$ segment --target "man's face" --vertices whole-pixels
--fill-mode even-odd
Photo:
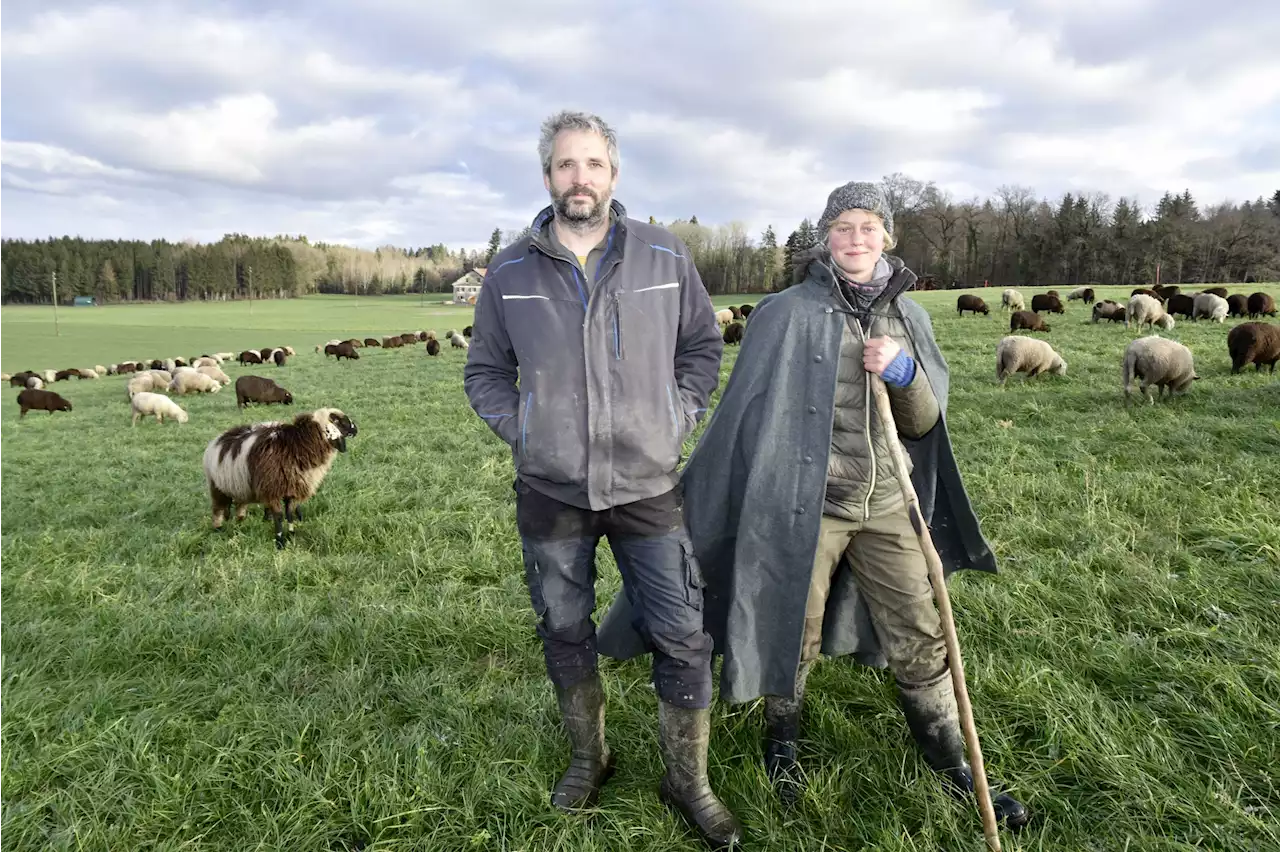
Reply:
[[[595,225],[606,220],[617,176],[611,168],[606,140],[600,135],[585,131],[567,130],[558,134],[553,145],[549,174],[544,176],[544,183],[551,197],[557,217],[569,222]]]

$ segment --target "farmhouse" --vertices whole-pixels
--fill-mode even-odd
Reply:
[[[453,302],[459,304],[475,304],[478,295],[486,272],[486,268],[476,268],[464,274],[452,283],[453,297]]]

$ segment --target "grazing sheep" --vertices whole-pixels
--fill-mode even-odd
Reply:
[[[1063,314],[1065,311],[1060,299],[1055,293],[1033,294],[1031,305],[1031,310],[1037,313],[1044,312]]]
[[[138,392],[131,397],[132,425],[136,427],[138,420],[143,417],[154,415],[157,422],[163,423],[165,416],[182,424],[188,422],[188,414],[170,398],[161,394],[149,392]]]
[[[454,329],[450,329],[446,332],[445,337],[446,339],[451,338],[459,332]]]
[[[40,372],[40,376],[46,385],[51,385],[56,381],[57,371],[49,369]]]
[[[751,304],[744,304],[739,307],[744,321],[749,319],[750,314],[755,307]]]
[[[1058,375],[1065,375],[1067,368],[1065,360],[1044,340],[1014,335],[1003,337],[996,348],[996,375],[1000,384],[1004,385],[1008,376],[1013,373],[1024,372],[1033,378],[1042,372],[1049,372]]]
[[[26,377],[25,386],[28,389],[41,390],[44,386],[44,382],[42,378],[35,375]]]
[[[1126,318],[1126,308],[1112,300],[1103,300],[1094,304],[1092,314],[1092,321],[1095,323],[1102,319],[1106,319],[1113,322],[1123,322]]]
[[[472,339],[473,326],[469,325],[464,328],[462,332],[464,337],[468,339]]]
[[[198,369],[204,366],[218,367],[220,362],[216,359],[210,356],[203,356],[192,361],[192,366]]]
[[[365,338],[363,342],[365,347],[376,347],[381,348],[381,343],[376,338],[368,337],[370,338]]]
[[[17,401],[20,406],[20,420],[30,410],[47,410],[51,415],[55,411],[72,412],[72,404],[56,392],[48,391],[37,388],[28,388],[19,393]]]
[[[1023,295],[1016,289],[1009,288],[1004,290],[1002,294],[1002,309],[1006,309],[1010,311],[1025,310],[1025,303]]]
[[[1171,297],[1180,293],[1180,287],[1176,285],[1157,285],[1152,288],[1162,299],[1167,301]]]
[[[731,305],[729,308],[734,320],[742,320],[742,315],[739,307],[735,305]]]
[[[450,338],[452,348],[468,349],[469,345],[465,338],[459,333],[455,332]]]
[[[6,376],[11,387],[25,387],[28,378],[37,377],[39,375],[32,371],[22,371],[11,376]]]
[[[294,519],[301,520],[301,513],[295,509],[312,497],[329,471],[336,453],[346,451],[346,438],[357,435],[357,426],[346,414],[335,408],[322,408],[311,412],[300,413],[290,423],[270,422],[236,426],[210,441],[203,456],[203,466],[211,497],[213,530],[220,530],[232,505],[237,506],[236,519],[243,520],[250,504],[261,504],[274,519],[277,549],[285,546],[285,522],[292,534]]]
[[[966,309],[970,311],[976,316],[980,311],[983,315],[989,314],[989,310],[983,299],[975,295],[967,294],[962,294],[957,299],[957,312],[960,317]]]
[[[438,356],[441,350],[440,344],[438,340],[433,337],[426,342],[426,351],[429,356]]]
[[[213,354],[213,357],[217,358],[220,362],[225,361],[234,360],[236,356],[234,352],[218,352]]]
[[[167,388],[183,396],[189,393],[217,393],[222,387],[218,380],[210,376],[198,372],[178,371]]]
[[[188,362],[184,358],[177,358],[171,359],[174,367],[189,366]]]
[[[198,372],[213,378],[224,386],[230,384],[231,380],[228,375],[216,366],[206,366],[197,367]]]
[[[262,363],[267,363],[271,358],[274,351],[274,347],[265,347],[257,351]]]
[[[261,355],[257,351],[251,350],[245,350],[240,353],[237,360],[241,365],[254,364],[260,364],[262,361]]]
[[[1186,294],[1175,294],[1168,299],[1165,304],[1165,309],[1168,314],[1173,315],[1178,314],[1190,319],[1194,319],[1195,309],[1195,298]]]
[[[316,346],[314,351],[317,353],[325,352],[329,346],[335,346],[343,342],[342,340],[332,339]]]
[[[1131,293],[1131,297],[1135,295],[1146,295],[1163,303],[1165,297],[1162,296],[1161,293],[1156,290],[1148,288],[1135,288]]]
[[[6,373],[0,373],[0,381],[9,381],[11,378],[10,374]]]
[[[96,365],[92,368],[99,377],[107,375],[107,368],[102,365]]]
[[[1249,295],[1247,303],[1248,315],[1250,319],[1263,316],[1275,317],[1277,313],[1276,301],[1271,295],[1264,292],[1256,292]]]
[[[275,349],[272,354],[272,359],[277,366],[285,366],[287,357],[283,349]]]
[[[120,362],[116,367],[117,374],[138,372],[136,371],[140,368],[138,363],[133,361]]]
[[[1067,301],[1081,300],[1086,304],[1091,304],[1097,299],[1093,289],[1088,287],[1081,287],[1073,290],[1067,296]]]
[[[743,338],[744,330],[742,323],[738,321],[734,321],[727,326],[723,334],[723,342],[726,344],[740,344]]]
[[[325,352],[326,356],[333,354],[336,360],[340,360],[344,357],[348,359],[360,359],[359,353],[349,344],[345,342],[335,344],[330,344],[325,347]]]
[[[292,405],[293,399],[292,394],[271,379],[264,377],[249,375],[238,377],[235,384],[235,389],[238,408],[242,408],[249,402],[265,404],[276,403],[288,405]]]
[[[78,369],[63,369],[55,372],[54,381],[60,381],[69,380],[72,376],[76,376],[78,379]]]
[[[134,374],[135,377],[142,376],[148,376],[152,383],[152,390],[161,391],[167,391],[169,385],[178,371],[172,374],[164,370],[152,370]]]
[[[1141,391],[1151,405],[1155,401],[1149,389],[1153,385],[1158,386],[1158,395],[1163,395],[1167,389],[1171,398],[1176,393],[1185,393],[1193,381],[1199,379],[1195,372],[1192,353],[1186,346],[1175,341],[1153,335],[1132,340],[1125,350],[1122,368],[1122,382],[1126,407],[1130,402],[1133,378],[1141,378]]]
[[[416,330],[414,334],[418,342],[425,342],[427,339],[427,335],[425,330]]]
[[[1024,310],[1018,310],[1011,315],[1010,326],[1011,332],[1021,329],[1032,331],[1050,331],[1050,327],[1036,312]]]
[[[1248,363],[1254,363],[1256,372],[1260,372],[1264,364],[1269,365],[1269,372],[1274,373],[1277,361],[1280,361],[1280,326],[1259,322],[1246,322],[1236,326],[1228,333],[1227,340],[1228,351],[1232,360],[1232,374],[1239,373]]]
[[[1154,297],[1144,294],[1138,294],[1131,297],[1128,308],[1125,324],[1127,329],[1133,322],[1141,332],[1143,325],[1150,325],[1153,329],[1157,325],[1166,330],[1172,329],[1175,324],[1173,317],[1167,314],[1162,303]]]
[[[723,326],[728,324],[734,319],[732,311],[728,309],[724,309],[716,311],[715,316],[718,324]]]
[[[350,344],[354,348],[363,348],[363,342],[358,338],[354,337],[341,341]]]
[[[1219,286],[1215,286],[1199,291],[1202,293],[1213,294],[1225,299],[1227,298],[1228,294],[1227,288]]]
[[[1208,318],[1220,323],[1224,323],[1228,310],[1228,305],[1225,298],[1210,293],[1200,293],[1194,297],[1193,321],[1200,318]],[[1170,301],[1176,298],[1185,298],[1185,296],[1179,295],[1171,297]]]
[[[433,329],[427,331],[426,336],[426,340],[433,340],[438,339],[436,333],[437,332]]]
[[[81,380],[90,379],[98,379],[99,375],[95,370],[87,368],[81,368],[76,371],[77,378]]]
[[[1248,311],[1248,297],[1243,294],[1233,294],[1226,297],[1228,305],[1228,315],[1232,317],[1238,316],[1243,317],[1247,315]]]
[[[131,400],[137,393],[151,392],[153,389],[151,374],[138,374],[128,380],[126,386],[127,398]]]
[[[397,336],[385,336],[382,341],[382,348],[386,349],[401,348],[403,345],[403,341]]]

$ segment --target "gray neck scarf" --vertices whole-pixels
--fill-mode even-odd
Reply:
[[[827,266],[853,308],[862,311],[867,310],[875,299],[884,290],[892,276],[893,270],[883,256],[878,259],[873,271],[871,280],[867,282],[855,282],[848,278],[835,262],[828,256]]]

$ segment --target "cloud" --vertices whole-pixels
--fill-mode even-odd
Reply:
[[[618,129],[623,163],[617,196],[637,218],[697,215],[702,222],[743,222],[754,233],[771,224],[785,236],[803,217],[817,215],[831,186],[901,171],[967,198],[1019,183],[1050,199],[1065,191],[1101,191],[1152,203],[1165,191],[1191,190],[1203,204],[1270,195],[1280,183],[1274,138],[1280,138],[1280,10],[1257,0],[1206,8],[1183,0],[1088,3],[923,0],[855,7],[842,0],[719,0],[678,6],[668,1],[606,8],[586,0],[526,4],[493,0],[371,0],[360,6],[328,0],[271,9],[238,0],[219,5],[60,3],[57,7],[19,0],[8,4],[0,49],[4,103],[1,230],[7,238],[73,233],[99,237],[216,239],[226,232],[294,233],[367,245],[483,245],[494,227],[520,229],[547,203],[535,150],[542,118],[564,107],[598,111]]]

